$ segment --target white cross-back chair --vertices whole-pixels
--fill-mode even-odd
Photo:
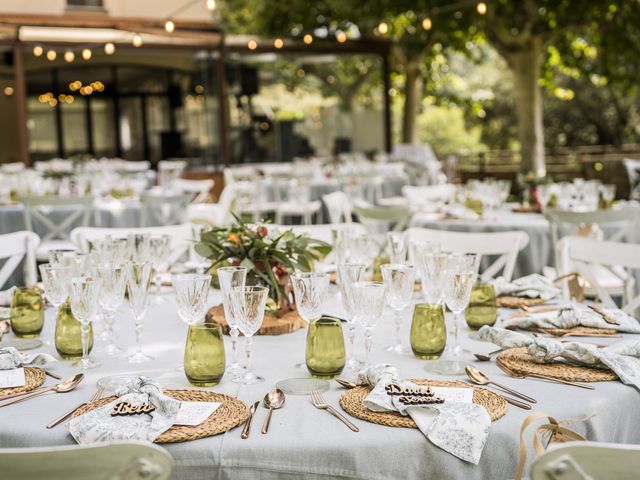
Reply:
[[[236,197],[237,189],[237,184],[227,184],[223,189],[217,203],[205,203],[191,204],[187,206],[185,220],[192,223],[218,227],[229,225],[233,219],[231,214]]]
[[[51,480],[169,480],[173,467],[173,459],[165,449],[148,442],[120,442],[100,443],[81,446],[76,445],[56,447],[16,448],[0,448],[0,470],[3,479],[38,480],[44,479]]]
[[[559,276],[565,275],[576,271],[589,283],[586,293],[597,295],[602,303],[610,307],[618,308],[611,295],[619,294],[623,297],[622,309],[631,314],[640,307],[640,295],[636,295],[634,271],[640,270],[640,244],[607,241],[603,241],[577,236],[567,236],[560,241],[558,250],[559,256]],[[620,292],[612,291],[608,284],[610,277],[616,278],[623,287]],[[568,283],[566,280],[563,286],[566,298],[569,298]]]
[[[129,228],[111,228],[81,227],[74,229],[71,233],[71,239],[75,247],[82,252],[89,252],[89,242],[110,236],[113,238],[125,238],[131,234],[149,234],[157,236],[166,235],[170,236],[171,240],[171,252],[168,263],[172,265],[178,261],[186,254],[193,243],[194,239],[194,232],[192,223],[186,223],[177,225],[153,227]]]
[[[149,193],[143,193],[141,197],[140,218],[139,216],[140,227],[146,227],[154,224],[163,226],[174,225],[178,224],[184,221],[185,212],[187,207],[191,202],[192,196],[188,194],[168,195],[160,195]]]
[[[24,206],[24,219],[26,229],[35,233],[35,221],[42,225],[47,232],[40,237],[40,244],[36,252],[37,260],[48,260],[49,251],[55,249],[68,249],[72,248],[69,232],[73,226],[85,226],[89,225],[92,206],[94,200],[91,196],[79,197],[35,196],[26,196],[19,199]],[[63,220],[49,218],[53,211],[57,214],[66,214]]]
[[[172,185],[174,189],[183,193],[193,195],[192,203],[200,203],[206,201],[215,183],[213,179],[203,179],[199,180],[193,179],[184,179],[181,178],[173,180]]]
[[[408,245],[412,242],[438,242],[442,251],[447,252],[472,253],[482,256],[499,256],[481,274],[481,279],[485,281],[494,278],[502,271],[502,276],[508,280],[512,278],[519,251],[526,247],[530,241],[527,233],[522,231],[488,232],[457,232],[427,229],[415,227],[407,230],[405,234]]]
[[[24,279],[26,285],[34,285],[37,281],[36,258],[35,252],[40,240],[39,236],[32,232],[24,231],[0,235],[0,260],[5,260],[0,270],[0,291],[24,259]]]
[[[640,200],[640,160],[634,159],[627,159],[623,159],[623,164],[627,172],[629,182],[630,190],[630,199]]]
[[[531,466],[530,475],[531,480],[593,480],[606,479],[629,480],[637,478],[640,471],[640,446],[636,445],[581,441],[562,443],[546,452],[533,462]]]
[[[348,195],[341,191],[336,191],[322,196],[322,200],[327,208],[329,222],[335,224],[344,222],[347,223],[352,223],[352,210],[351,201]]]

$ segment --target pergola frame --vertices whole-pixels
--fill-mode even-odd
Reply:
[[[10,33],[0,44],[12,45],[14,61],[14,93],[16,98],[18,130],[18,159],[26,165],[31,165],[28,149],[28,140],[26,106],[26,86],[24,62],[24,46],[37,44],[55,47],[77,46],[79,42],[48,41],[21,41],[20,36],[20,27],[94,28],[111,29],[124,32],[154,35],[154,42],[148,45],[157,48],[182,48],[192,50],[209,50],[217,53],[217,89],[219,106],[220,152],[224,165],[228,166],[230,162],[227,92],[224,71],[226,53],[241,53],[248,56],[267,53],[290,54],[321,54],[344,55],[367,54],[379,56],[382,62],[384,143],[386,151],[390,152],[392,144],[391,134],[390,61],[391,42],[384,40],[349,40],[343,43],[318,38],[309,45],[297,40],[287,39],[281,48],[276,48],[273,41],[256,39],[257,48],[249,49],[246,42],[225,35],[223,31],[208,22],[174,20],[175,32],[169,33],[164,30],[164,20],[135,18],[117,18],[106,16],[74,15],[61,16],[43,15],[1,15],[0,20],[0,32]],[[144,46],[137,48],[127,43],[118,43],[118,48],[144,49]],[[105,42],[86,40],[82,44],[102,44]]]

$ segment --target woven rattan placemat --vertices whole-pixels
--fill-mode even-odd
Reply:
[[[533,357],[526,351],[526,348],[515,348],[501,351],[496,358],[497,362],[518,374],[539,374],[567,381],[584,382],[613,381],[618,379],[617,375],[610,371],[591,367],[572,365],[564,362],[542,363],[537,363],[533,361]]]
[[[544,303],[544,300],[540,298],[518,297],[514,296],[498,296],[496,299],[496,303],[497,307],[502,308],[519,308],[524,306],[528,307],[540,305]]]
[[[24,367],[25,379],[25,385],[18,387],[0,389],[0,401],[4,395],[5,396],[13,395],[30,391],[42,385],[45,380],[45,373],[43,369],[32,367]]]
[[[543,328],[537,329],[545,333],[548,333],[555,336],[604,336],[613,335],[617,333],[617,331],[612,329],[600,328],[578,326],[571,328],[567,329],[555,328]]]
[[[196,426],[173,426],[158,437],[154,443],[173,443],[193,440],[223,433],[243,423],[248,417],[248,406],[241,401],[230,396],[214,392],[199,390],[169,390],[165,389],[163,393],[178,400],[183,401],[222,402],[221,406],[203,422]],[[103,406],[115,400],[115,395],[88,404],[75,411],[73,417],[81,415],[89,411]]]
[[[370,392],[370,388],[361,386],[346,391],[340,398],[340,405],[346,412],[355,417],[369,422],[392,427],[417,428],[415,422],[408,416],[403,416],[395,412],[374,412],[367,409],[362,402]],[[501,396],[482,388],[476,387],[472,387],[463,382],[453,381],[441,381],[422,379],[409,380],[417,385],[428,386],[459,387],[473,388],[473,402],[484,406],[493,421],[497,420],[506,414],[507,408],[507,403]]]

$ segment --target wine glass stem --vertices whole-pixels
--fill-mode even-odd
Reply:
[[[141,353],[142,351],[141,345],[141,341],[143,325],[141,321],[135,323],[135,328],[134,328],[136,339],[137,353]]]
[[[350,346],[350,351],[352,356],[353,356],[355,348],[356,327],[355,323],[350,323],[348,326],[348,338]]]
[[[230,333],[232,348],[232,364],[238,364],[237,351],[237,344],[238,340],[239,332],[238,328],[233,327],[230,329]]]
[[[246,366],[247,374],[249,375],[251,374],[252,348],[253,341],[252,337],[248,336],[246,338],[245,344]]]
[[[402,314],[402,310],[395,310],[394,315],[395,324],[396,328],[396,345],[401,345],[401,333],[402,319],[403,321]]]
[[[371,328],[365,328],[365,364],[368,366],[370,353],[372,349],[372,332]]]
[[[88,342],[90,322],[86,323],[81,323],[81,333],[82,353],[82,362],[85,363],[88,358]]]
[[[455,360],[459,360],[460,353],[459,336],[460,324],[462,313],[460,312],[454,312],[453,331],[453,350],[452,350]]]

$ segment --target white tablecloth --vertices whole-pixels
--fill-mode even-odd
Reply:
[[[318,479],[337,478],[370,480],[463,478],[468,480],[513,478],[518,458],[518,431],[523,420],[533,411],[545,411],[559,419],[583,420],[570,426],[591,440],[633,443],[640,443],[640,392],[618,382],[597,383],[595,392],[534,380],[522,380],[505,377],[491,361],[476,365],[495,379],[536,397],[539,403],[529,412],[510,406],[507,415],[493,424],[480,464],[473,466],[435,447],[417,430],[385,427],[353,419],[360,429],[359,433],[352,432],[325,411],[315,409],[307,396],[288,396],[284,408],[275,412],[268,435],[262,435],[259,430],[267,411],[261,407],[256,414],[250,439],[241,441],[239,427],[221,435],[190,442],[166,445],[176,464],[174,479]],[[187,327],[179,320],[171,296],[167,296],[171,303],[150,308],[146,318],[143,350],[157,358],[153,363],[141,366],[128,364],[124,358],[97,357],[102,363],[102,367],[91,371],[75,391],[64,394],[51,394],[0,409],[0,447],[20,447],[66,445],[74,443],[64,424],[47,431],[45,425],[75,405],[88,399],[96,389],[96,381],[102,376],[127,373],[146,373],[172,388],[189,388],[184,374],[173,369],[181,362]],[[255,338],[255,370],[266,378],[266,382],[249,386],[237,386],[226,376],[214,390],[234,395],[248,404],[260,399],[280,379],[303,376],[306,372],[294,367],[304,356],[306,329],[289,335]],[[383,347],[393,341],[392,313],[386,312],[375,331],[372,361],[394,363],[405,378],[438,378],[422,370],[425,363],[410,355],[398,356],[383,351]],[[116,327],[122,345],[133,350],[133,327],[130,314],[125,309],[118,317]],[[464,346],[475,352],[488,352],[496,348],[492,345],[469,340],[464,329]],[[331,381],[331,390],[324,395],[337,408],[340,395],[345,391]],[[53,341],[53,312],[48,310],[43,340]],[[65,377],[77,371],[68,361],[52,368]],[[341,313],[337,296],[332,295],[326,306],[326,313]],[[218,292],[211,292],[210,303],[215,304],[219,298]],[[403,333],[408,342],[409,314]],[[55,355],[54,346],[48,345],[42,349]],[[471,355],[465,353],[465,359],[471,361]]]

